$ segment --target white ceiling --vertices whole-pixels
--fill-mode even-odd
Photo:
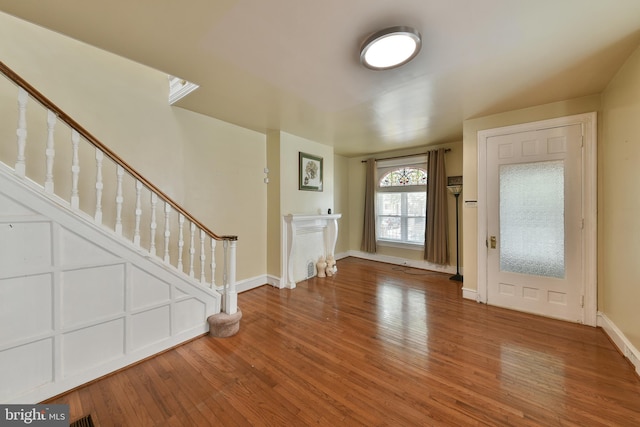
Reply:
[[[200,89],[178,102],[178,106],[261,132],[277,129],[332,146],[336,153],[349,156],[461,140],[463,120],[489,114],[599,93],[640,42],[640,0],[201,0],[182,1],[160,0],[114,0],[106,1],[68,0],[0,0],[0,10],[200,85]],[[397,70],[373,71],[359,65],[359,45],[370,33],[392,25],[413,25],[423,36],[422,52],[410,63]]]

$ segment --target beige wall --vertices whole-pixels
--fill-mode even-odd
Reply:
[[[333,209],[334,174],[333,157],[333,147],[316,142],[280,131],[280,164],[281,194],[280,203],[282,215],[293,214],[316,214],[320,212],[326,214],[328,209]],[[323,191],[305,191],[299,190],[299,151],[323,158]]]
[[[322,144],[290,134],[274,130],[267,133],[267,156],[269,172],[268,209],[267,221],[268,229],[267,255],[268,259],[268,274],[278,278],[281,276],[281,232],[283,216],[290,214],[316,214],[320,212],[326,214],[329,208],[334,212],[334,162],[333,147]],[[323,158],[323,191],[305,191],[299,190],[299,155],[300,151]]]
[[[634,189],[640,181],[640,47],[630,57],[610,83],[602,95],[601,139],[599,145],[599,310],[607,315],[631,342],[636,349],[640,348],[640,264],[638,260],[640,252],[640,193]]]
[[[522,109],[464,121],[463,129],[463,201],[477,200],[478,188],[477,184],[478,172],[477,131],[524,123],[590,112],[599,111],[600,105],[600,95],[591,96]],[[471,290],[477,290],[478,279],[477,246],[477,209],[472,207],[466,207],[463,202],[462,209],[464,235],[462,247],[464,263],[464,288]]]
[[[266,270],[266,187],[263,181],[266,158],[265,135],[168,105],[168,83],[166,74],[113,55],[0,13],[0,59],[13,69],[172,198],[185,207],[217,234],[238,234],[238,280],[262,275]],[[12,116],[3,128],[15,129],[15,120]],[[15,132],[8,145],[15,146]]]
[[[360,251],[363,227],[364,207],[365,167],[362,161],[368,157],[348,158],[349,216],[349,250]],[[462,142],[455,142],[431,147],[420,147],[408,150],[403,150],[378,154],[375,158],[381,158],[422,153],[428,149],[439,148],[450,148],[452,152],[446,153],[445,165],[448,176],[462,175]],[[422,261],[424,257],[423,250],[412,250],[383,246],[379,246],[377,254],[380,255]],[[451,265],[455,266],[455,199],[452,195],[448,200],[449,230],[449,243],[451,259]],[[463,228],[461,220],[460,225],[460,234],[462,240]],[[461,250],[460,255],[460,266],[464,265]]]
[[[338,254],[344,254],[348,252],[350,248],[349,243],[350,216],[349,203],[349,158],[338,155],[334,155],[334,213],[340,213],[342,216],[338,223],[338,236],[335,253]]]
[[[281,274],[281,238],[282,216],[280,209],[281,181],[280,176],[281,172],[280,159],[280,132],[276,130],[271,130],[267,132],[267,162],[269,182],[268,186],[267,217],[267,274],[279,278]]]

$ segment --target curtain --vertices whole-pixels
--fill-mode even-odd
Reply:
[[[372,253],[376,253],[376,234],[375,225],[376,221],[375,206],[376,174],[376,164],[375,159],[371,158],[366,161],[366,174],[365,195],[364,222],[361,246],[361,250],[365,252]]]
[[[445,149],[442,148],[437,150],[430,150],[427,154],[427,197],[424,259],[429,262],[441,265],[446,265],[449,261],[448,236],[447,182],[445,166]]]

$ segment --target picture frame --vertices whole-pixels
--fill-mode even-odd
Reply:
[[[306,153],[299,152],[299,190],[308,191],[323,191],[323,158],[321,157]]]

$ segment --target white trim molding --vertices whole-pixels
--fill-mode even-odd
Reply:
[[[169,105],[172,105],[189,94],[195,90],[199,88],[199,85],[174,76],[168,75],[169,83]]]
[[[463,287],[462,290],[462,297],[465,299],[474,300],[472,301],[480,302],[479,297],[477,290]]]
[[[629,341],[621,330],[602,312],[598,312],[597,317],[597,326],[602,327],[605,332],[624,356],[624,357],[628,359],[635,368],[637,374],[640,375],[640,351]]]
[[[266,275],[257,276],[239,281],[236,282],[236,288],[238,293],[245,292],[257,288],[266,284],[277,287],[277,283],[279,282],[279,278],[275,278],[274,276]],[[221,289],[221,287],[218,288]]]
[[[455,266],[447,265],[439,265],[420,260],[412,260],[404,258],[378,254],[374,254],[360,251],[352,251],[354,250],[348,252],[348,256],[351,256],[359,258],[407,267],[439,272],[453,274],[457,273]],[[461,268],[461,274],[463,273]]]

